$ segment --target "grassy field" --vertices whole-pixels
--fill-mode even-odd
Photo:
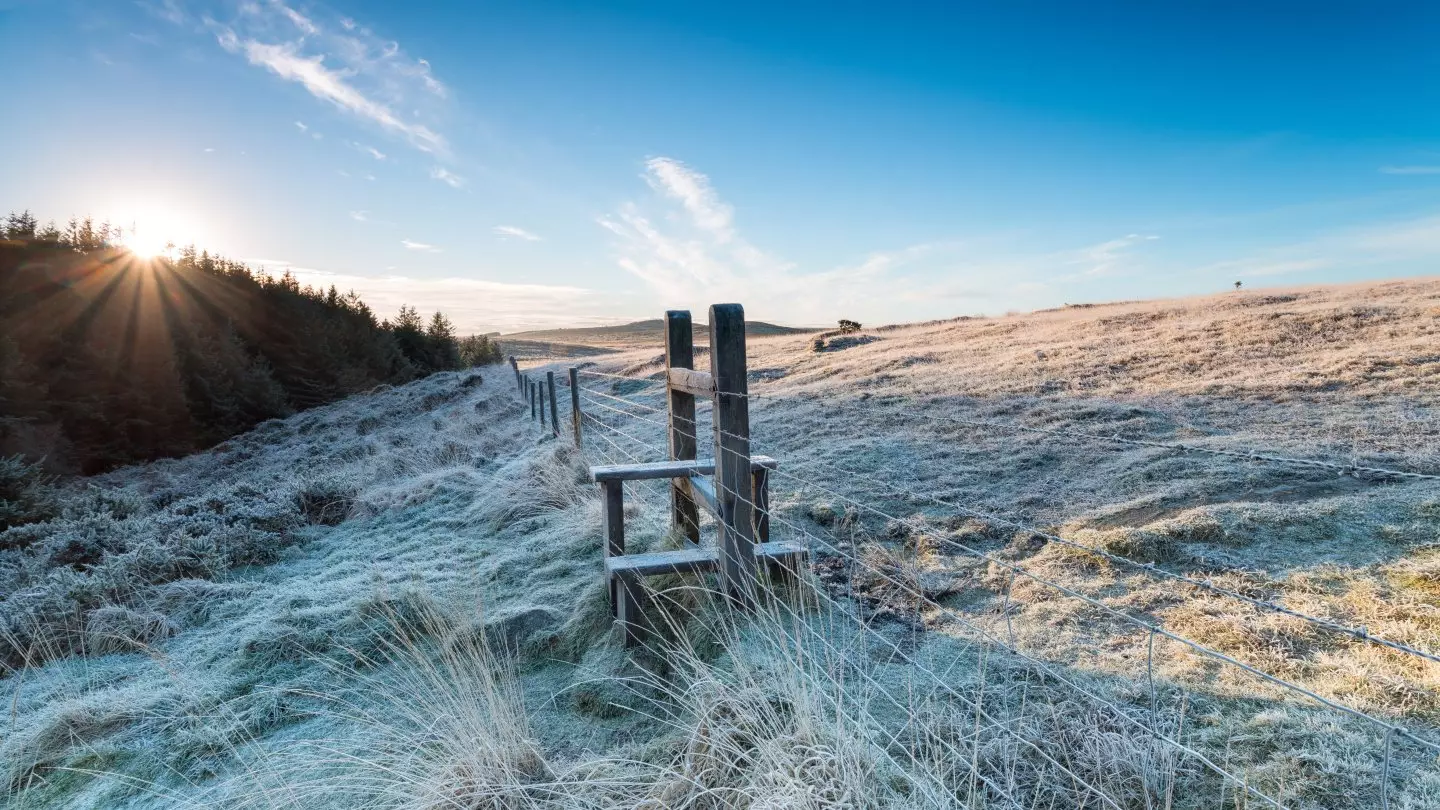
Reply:
[[[1354,287],[1252,292],[889,327],[829,338],[818,352],[809,332],[750,339],[750,408],[755,450],[781,459],[772,501],[775,538],[804,541],[814,553],[808,583],[738,624],[683,577],[655,580],[674,623],[664,646],[627,658],[610,628],[600,568],[600,510],[586,464],[663,457],[659,342],[625,338],[583,361],[590,426],[583,455],[530,423],[505,368],[435,377],[267,423],[204,454],[119,471],[69,486],[60,519],[0,534],[8,718],[0,753],[10,807],[791,807],[1440,808],[1435,750],[1139,628],[1136,619],[1428,740],[1440,740],[1440,665],[1218,594],[1220,588],[1431,652],[1440,648],[1440,481],[1363,475],[1110,441],[1109,437],[1440,473],[1440,281],[1421,280]],[[636,550],[671,545],[662,486],[627,489],[630,542]],[[1159,577],[1148,565],[1211,585],[1212,591]]]

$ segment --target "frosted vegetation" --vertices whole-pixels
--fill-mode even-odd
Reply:
[[[1440,472],[1440,281],[1417,282],[1116,305],[861,331],[815,350],[812,335],[752,339],[750,357],[754,448],[782,460],[773,490],[774,536],[810,545],[814,571],[738,626],[688,577],[655,578],[671,624],[656,646],[627,659],[611,626],[600,572],[600,514],[586,464],[660,457],[664,444],[659,347],[602,356],[586,370],[641,378],[584,377],[592,415],[585,454],[539,433],[503,371],[445,373],[265,423],[205,453],[116,471],[64,489],[54,518],[0,533],[1,646],[8,711],[0,751],[6,801],[13,807],[684,807],[1267,808],[1251,789],[1292,808],[1440,808],[1436,753],[1404,737],[1385,731],[1206,658],[961,549],[979,551],[1428,739],[1440,739],[1440,665],[1198,590],[958,509],[960,505],[1428,651],[1440,650],[1440,482],[1370,477],[963,423],[964,419],[1430,472]],[[631,548],[668,546],[662,485],[627,488]],[[1173,740],[1242,779],[1230,784]]]

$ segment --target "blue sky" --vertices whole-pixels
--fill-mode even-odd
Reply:
[[[786,323],[891,322],[1099,301],[1215,292],[1229,287],[1310,284],[1436,273],[1440,228],[1440,4],[1371,3],[609,4],[259,0],[0,0],[0,76],[6,77],[6,125],[0,128],[0,207],[29,207],[44,219],[91,213],[318,282],[358,290],[388,315],[403,302],[449,312],[464,330],[608,323],[734,299],[753,316]]]

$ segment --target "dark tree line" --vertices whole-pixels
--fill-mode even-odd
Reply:
[[[437,312],[426,322],[413,307],[403,307],[393,323],[380,319],[358,295],[303,286],[288,271],[277,278],[193,247],[181,248],[174,259],[141,259],[118,246],[119,229],[87,219],[70,221],[68,227],[42,226],[27,212],[0,220],[0,459],[19,454],[55,471],[93,473],[120,465],[187,453],[219,442],[264,421],[382,385],[402,383],[433,372],[499,362],[499,347],[481,335],[460,340],[448,318]]]

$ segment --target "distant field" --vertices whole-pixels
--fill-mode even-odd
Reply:
[[[649,319],[616,326],[530,331],[501,336],[499,340],[506,353],[525,358],[553,357],[557,358],[590,356],[606,352],[597,352],[595,348],[616,349],[663,347],[664,323],[663,319]],[[747,335],[754,337],[765,337],[804,334],[820,331],[816,329],[786,327],[759,321],[749,321],[747,325]],[[708,344],[708,324],[696,322],[694,326],[695,342],[699,344]]]

